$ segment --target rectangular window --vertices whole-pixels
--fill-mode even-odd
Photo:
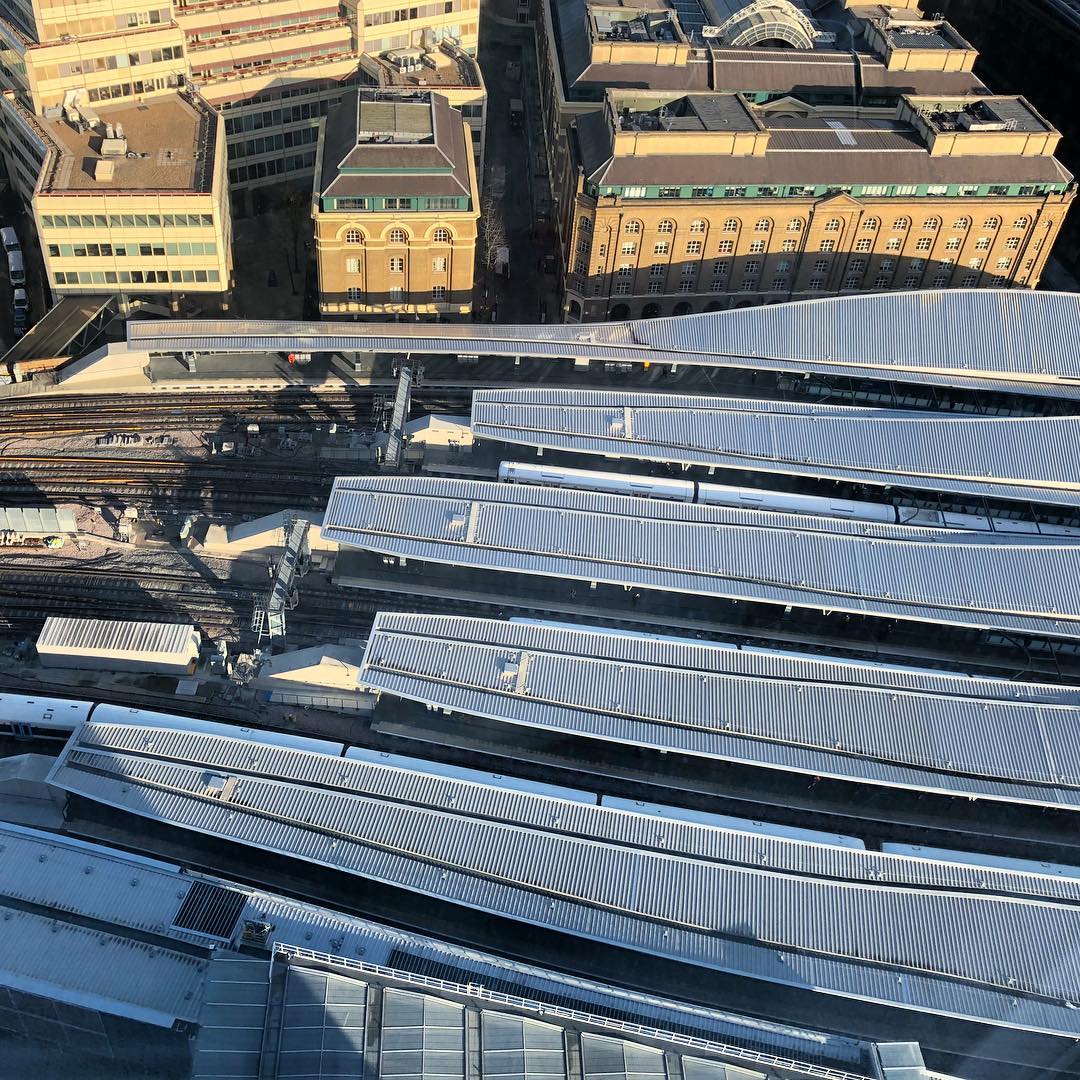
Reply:
[[[827,260],[816,260],[813,265],[813,269],[818,272],[822,272],[827,271],[829,264]]]
[[[654,246],[654,255],[665,255],[669,253],[670,249],[670,245],[668,241],[659,241]]]
[[[693,281],[681,281],[678,286],[679,292],[686,293],[691,291],[693,287]]]
[[[895,263],[895,259],[886,258],[881,260],[879,267],[880,272],[890,272],[894,269]]]
[[[665,270],[665,266],[662,264],[655,264],[650,267],[649,274],[650,277],[657,278],[663,277]]]
[[[621,254],[625,256],[631,256],[636,254],[636,244],[633,242],[624,242],[621,247]]]
[[[617,276],[622,277],[628,277],[632,276],[634,268],[631,264],[624,263],[619,266],[617,270]]]
[[[390,210],[411,210],[413,202],[412,198],[407,198],[389,197],[384,200],[385,209]]]
[[[643,186],[630,186],[628,187],[624,187],[622,193],[624,198],[645,198],[647,189]]]
[[[394,273],[404,273],[405,261],[403,257],[391,257],[389,260],[389,272]]]
[[[630,291],[630,287],[629,283],[623,282],[615,283],[614,292],[617,295],[628,295]]]
[[[734,242],[730,240],[724,240],[719,243],[719,247],[718,249],[720,254],[729,254],[733,253],[734,247]]]
[[[447,287],[444,285],[434,285],[432,291],[432,296],[434,301],[445,301],[447,296]]]
[[[708,186],[704,187],[696,187],[692,189],[692,196],[695,198],[709,198],[713,196],[713,192],[714,190],[712,186]]]
[[[1005,248],[1009,250],[1017,250],[1020,245],[1020,238],[1015,237],[1011,237],[1006,240]]]
[[[346,197],[348,198],[340,198],[336,199],[335,206],[336,210],[366,210],[368,206],[368,201],[366,198]]]
[[[928,237],[924,237],[917,240],[915,247],[917,251],[929,251],[932,246],[932,238]]]
[[[660,198],[679,198],[681,193],[681,188],[677,187],[660,187],[658,193]]]
[[[748,260],[745,265],[744,269],[744,273],[749,274],[756,274],[760,268],[760,260]]]
[[[945,250],[954,251],[959,249],[961,245],[961,239],[956,237],[947,239],[945,246]]]
[[[786,277],[777,277],[773,279],[772,286],[772,291],[781,291],[786,289],[787,285]]]
[[[442,273],[446,272],[447,266],[447,261],[445,257],[440,256],[433,259],[432,266],[433,273]],[[585,274],[585,267],[584,263],[580,263],[580,269],[576,269],[576,273]]]
[[[787,239],[782,242],[781,246],[781,250],[785,252],[793,252],[797,250],[797,243],[795,240]]]
[[[821,241],[819,249],[822,252],[831,252],[835,251],[836,241],[832,239],[826,239]]]
[[[687,243],[687,248],[686,250],[688,255],[701,255],[703,246],[701,240],[692,240]]]
[[[661,292],[662,284],[654,281],[648,283],[647,292],[651,294],[657,294]]]
[[[888,286],[891,280],[890,276],[886,275],[880,275],[875,278],[874,285],[875,288],[884,288]]]
[[[740,287],[740,291],[745,292],[750,292],[755,290],[756,286],[756,281],[752,278],[742,280]]]
[[[347,273],[356,274],[360,272],[360,258],[347,258],[345,262],[345,268]]]
[[[714,262],[712,270],[713,274],[718,276],[726,274],[728,270],[728,261],[719,260]]]
[[[751,242],[749,249],[750,253],[759,254],[765,252],[766,242],[762,240],[756,240]]]
[[[1007,269],[1011,263],[1011,259],[1007,258],[1001,258],[997,260],[996,265],[996,269]]]
[[[402,286],[391,286],[389,292],[391,302],[402,302],[404,294]]]

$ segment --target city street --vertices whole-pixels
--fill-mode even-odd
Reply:
[[[510,253],[510,281],[496,278],[479,252],[476,303],[483,319],[490,320],[494,304],[496,322],[506,323],[557,320],[559,316],[558,276],[543,271],[544,257],[555,252],[554,240],[547,228],[552,209],[544,148],[533,32],[531,25],[507,25],[502,19],[512,20],[517,7],[506,3],[492,5],[499,17],[483,16],[478,59],[488,92],[488,114],[482,204],[486,209],[489,202],[498,208]],[[510,102],[517,97],[523,102],[525,119],[519,131],[511,125]]]

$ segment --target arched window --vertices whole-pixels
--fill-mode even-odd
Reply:
[[[344,238],[346,244],[357,245],[363,243],[363,237],[360,231],[356,229],[350,229],[346,231]]]
[[[399,245],[408,243],[408,235],[404,229],[398,228],[390,229],[388,236],[388,242],[392,244],[397,244]]]
[[[1029,219],[1026,217],[1022,217],[1014,220],[1013,228],[1020,229],[1027,229],[1029,225]]]
[[[690,233],[704,233],[706,230],[706,221],[698,219],[691,222],[690,229]]]
[[[660,222],[658,229],[658,233],[667,234],[673,233],[674,229],[674,223],[668,219]]]
[[[768,232],[771,228],[771,223],[769,219],[758,219],[755,224],[755,232]]]
[[[906,217],[902,217],[895,220],[892,227],[897,231],[902,231],[908,229],[910,225],[910,219]]]
[[[443,228],[436,228],[432,235],[433,242],[440,243],[450,243],[452,240],[452,235],[449,229]]]
[[[878,218],[870,217],[863,220],[862,225],[862,229],[870,231],[877,230],[879,223]]]
[[[991,230],[997,230],[1000,226],[1000,218],[996,217],[992,217],[985,220],[983,228]]]
[[[825,226],[825,231],[832,232],[840,231],[841,225],[842,224],[840,219],[833,218],[833,219],[828,220]]]
[[[642,226],[640,221],[633,220],[626,222],[625,231],[629,234],[640,234],[642,230]]]
[[[923,229],[930,230],[935,230],[939,228],[941,223],[939,218],[935,217],[930,217],[923,221]]]
[[[723,228],[725,232],[734,232],[738,230],[739,224],[738,219],[729,218],[724,223]]]
[[[970,226],[970,219],[966,217],[958,218],[954,223],[954,228],[958,230],[967,230]]]
[[[791,219],[787,224],[787,231],[792,232],[801,232],[803,225],[803,221],[800,219]]]

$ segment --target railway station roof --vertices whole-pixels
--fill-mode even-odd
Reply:
[[[1060,964],[1060,945],[1080,935],[1079,881],[814,843],[668,819],[341,757],[336,752],[318,753],[211,732],[134,722],[117,724],[90,720],[73,734],[49,781],[73,795],[134,815],[448,902],[588,940],[800,989],[822,1003],[850,996],[884,1005],[1075,1038],[1080,1035],[1080,975],[1074,965]]]
[[[1080,544],[1067,538],[970,533],[937,528],[882,524],[646,499],[638,497],[469,480],[386,476],[336,479],[321,528],[323,537],[349,547],[415,560],[648,589],[975,628],[1018,631],[1058,638],[1080,638]]]
[[[177,865],[62,836],[0,822],[0,909],[17,930],[0,939],[0,986],[164,1027],[180,1018],[201,1028],[195,1043],[194,1078],[227,1075],[237,1080],[298,1075],[261,1058],[263,1027],[275,1037],[295,1030],[299,1007],[278,1027],[266,1011],[271,956],[290,959],[285,978],[313,985],[320,978],[300,965],[309,959],[323,966],[322,979],[342,980],[305,1004],[326,1006],[325,1019],[335,1016],[335,1005],[363,1002],[370,986],[420,994],[433,1005],[449,999],[483,1011],[485,1025],[509,1016],[519,1000],[522,1013],[541,1014],[560,1033],[571,1015],[594,1017],[590,1027],[622,1038],[626,1021],[654,1030],[653,1047],[668,1043],[717,1067],[725,1060],[739,1062],[749,1078],[837,1075],[858,1080],[870,1075],[871,1043],[678,1002],[509,961],[263,891],[180,869]],[[249,919],[267,929],[266,953],[237,954]],[[503,1076],[492,1061],[480,1078]],[[486,985],[511,991],[500,996],[479,988]],[[628,1035],[628,1050],[647,1044]],[[443,978],[427,978],[425,970],[441,970]],[[297,1048],[303,1039],[285,1039]]]
[[[678,464],[764,472],[1075,506],[1080,500],[1080,463],[1074,449],[1080,442],[1080,417],[978,417],[941,413],[824,405],[737,398],[717,398],[633,392],[529,388],[525,389],[476,389],[473,396],[471,427],[475,437],[548,449]]]
[[[548,623],[523,623],[454,616],[384,613],[376,616],[359,674],[361,687],[453,712],[558,733],[873,785],[1080,809],[1080,760],[1072,735],[1080,724],[1080,694],[1060,688],[793,653]]]
[[[130,320],[126,326],[130,348],[151,353],[238,351],[384,352],[388,353],[523,356],[637,363],[683,364],[813,373],[861,379],[1018,392],[1048,396],[1080,397],[1080,295],[1042,291],[959,289],[873,294],[798,302],[650,320],[582,325],[478,325],[255,321],[249,320]]]

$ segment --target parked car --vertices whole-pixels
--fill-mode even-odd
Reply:
[[[27,332],[29,321],[26,309],[16,309],[14,313],[13,326],[15,339],[21,338]]]
[[[21,249],[18,237],[14,229],[10,227],[0,228],[0,241],[5,252],[21,252]]]
[[[7,252],[8,274],[10,283],[13,287],[24,286],[26,282],[25,269],[23,257],[20,250],[16,250]]]
[[[29,311],[29,298],[26,288],[16,288],[13,293],[13,308],[15,312],[21,310],[25,313]]]

